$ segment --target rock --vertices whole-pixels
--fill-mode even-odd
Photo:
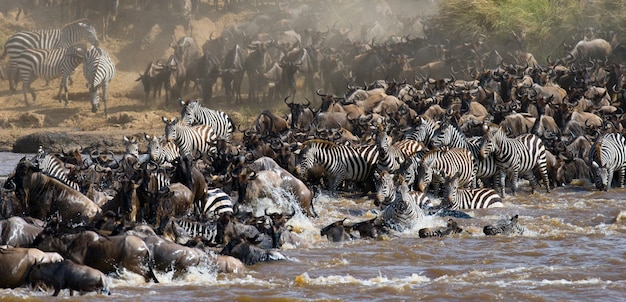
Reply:
[[[34,133],[18,138],[15,142],[13,146],[12,152],[17,153],[36,153],[39,146],[44,146],[48,149],[55,150],[60,150],[64,149],[66,150],[79,145],[75,140],[70,137],[64,132],[40,132],[38,133]]]

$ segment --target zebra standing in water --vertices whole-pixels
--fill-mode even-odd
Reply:
[[[42,151],[38,152],[32,160],[33,164],[35,164],[41,172],[57,180],[71,188],[75,190],[80,192],[80,186],[75,182],[70,180],[70,171],[66,167],[64,162],[56,156],[41,150]]]
[[[48,80],[54,79],[62,76],[62,78],[58,93],[59,101],[64,100],[66,106],[68,103],[68,91],[67,82],[69,77],[74,71],[85,59],[87,50],[85,44],[79,43],[68,48],[52,49],[25,49],[18,55],[14,59],[23,84],[23,90],[25,105],[29,105],[27,96],[27,92],[30,92],[34,102],[36,99],[36,95],[33,89],[31,89],[30,84],[39,77]],[[64,98],[60,97],[62,89],[64,92]]]
[[[388,206],[396,200],[400,196],[397,194],[398,188],[396,180],[397,176],[393,174],[386,171],[382,171],[379,173],[375,172],[375,177],[377,180],[376,184],[377,188],[375,200],[374,202],[376,206],[381,206],[382,210]],[[416,196],[412,197],[417,201],[419,207],[424,208],[428,208],[432,206],[431,202],[427,196],[422,192],[415,191],[411,191],[408,193]],[[404,178],[400,177],[402,181],[406,183]],[[409,185],[407,182],[407,186]]]
[[[313,139],[304,143],[302,153],[304,153],[302,162],[297,168],[298,173],[304,178],[310,169],[317,163],[324,168],[328,179],[326,183],[328,188],[331,192],[335,192],[341,183],[345,180],[360,182],[370,180],[378,158],[378,153],[375,145],[371,145],[360,149],[356,149],[349,146],[336,145],[335,143],[317,139]]]
[[[19,32],[13,35],[6,40],[3,53],[0,57],[0,59],[4,59],[8,55],[9,61],[8,77],[11,91],[15,91],[16,87],[14,86],[13,81],[17,82],[18,72],[15,58],[27,49],[52,49],[67,48],[83,40],[86,40],[93,45],[97,47],[99,44],[95,28],[85,19],[81,19],[66,25],[59,29],[28,31]]]
[[[180,150],[176,143],[172,141],[167,141],[162,137],[152,136],[145,134],[145,137],[148,142],[148,152],[150,160],[156,163],[161,166],[167,163],[171,166],[172,163],[178,158],[180,154]]]
[[[483,159],[491,153],[495,155],[500,175],[500,195],[505,196],[505,184],[507,173],[511,173],[511,190],[513,195],[516,195],[517,181],[520,174],[525,176],[530,182],[533,194],[536,190],[537,182],[533,173],[533,169],[538,168],[541,173],[544,182],[548,193],[550,192],[546,160],[546,151],[545,146],[538,136],[531,134],[526,134],[513,138],[508,138],[503,130],[499,125],[493,124],[485,124],[484,127],[485,134],[481,146],[480,155]]]
[[[442,201],[442,207],[453,210],[466,209],[477,209],[486,208],[503,207],[502,199],[495,190],[488,188],[464,189],[458,188],[459,175],[457,172],[453,177],[447,180],[447,193],[445,197]]]
[[[97,47],[92,47],[87,52],[83,66],[83,73],[86,80],[92,106],[92,112],[98,112],[100,96],[97,89],[101,87],[103,96],[105,118],[108,117],[107,103],[108,95],[108,85],[115,75],[115,65],[107,52],[101,48]]]
[[[214,156],[217,152],[216,144],[217,140],[217,137],[213,128],[209,125],[188,126],[179,121],[178,118],[169,119],[162,117],[163,122],[166,124],[165,131],[165,136],[168,141],[172,141],[176,143],[180,149],[180,155],[184,155],[191,154],[194,158],[198,158],[204,155]]]
[[[225,112],[210,109],[202,106],[198,100],[190,100],[185,102],[181,99],[179,104],[183,107],[181,113],[181,121],[190,126],[204,124],[212,126],[218,139],[224,139],[229,140],[234,129],[233,123],[230,117]]]
[[[392,139],[382,125],[379,125],[376,137],[376,142],[379,154],[377,164],[378,171],[389,171],[394,173],[400,169],[411,157],[418,156],[420,151],[424,151],[426,149],[423,143],[414,140],[408,139],[401,140],[392,144]]]
[[[625,176],[626,172],[626,139],[619,133],[609,133],[599,136],[590,151],[589,156],[592,170],[594,173],[596,188],[607,191],[611,187],[614,173],[618,172],[618,187],[624,187]]]
[[[402,183],[399,189],[401,196],[383,210],[375,220],[374,225],[381,225],[390,228],[399,232],[412,228],[416,222],[425,217],[425,213],[419,205],[415,195],[411,194],[408,186],[404,183]]]
[[[476,137],[468,138],[456,127],[447,123],[443,123],[437,131],[437,133],[432,140],[432,145],[436,148],[462,148],[469,149],[474,158],[474,163],[476,167],[476,180],[487,179],[493,178],[498,172],[496,163],[495,154],[490,154],[483,159],[480,155],[481,137]]]
[[[209,219],[217,217],[223,213],[233,213],[233,203],[229,195],[225,193],[222,189],[217,188],[213,189],[206,189],[205,192],[207,196],[206,199],[202,200],[196,204],[196,212],[200,214],[201,216]]]
[[[469,150],[460,148],[453,148],[447,151],[436,149],[430,151],[423,157],[417,173],[417,185],[420,192],[425,192],[432,181],[436,186],[435,195],[438,195],[439,184],[443,183],[444,178],[453,176],[456,172],[460,173],[459,181],[459,185],[463,187],[470,185],[475,188],[475,182],[476,168],[474,164],[473,156]]]

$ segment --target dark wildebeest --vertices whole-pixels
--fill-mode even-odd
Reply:
[[[157,92],[160,99],[161,97],[161,92],[163,87],[165,89],[166,103],[169,99],[168,95],[171,88],[171,85],[169,80],[171,75],[171,69],[166,65],[158,61],[151,61],[148,65],[144,73],[139,75],[136,81],[141,81],[144,88],[145,96],[145,105],[147,108],[150,93],[152,90],[152,98],[156,100]]]
[[[249,89],[248,100],[259,101],[259,94],[263,82],[262,78],[268,67],[271,64],[269,56],[266,51],[269,44],[273,44],[273,41],[267,42],[258,42],[258,41],[248,46],[252,51],[248,55],[244,63],[244,69],[248,77],[248,83]]]
[[[29,223],[18,215],[4,220],[0,220],[0,245],[7,245],[15,247],[29,247],[37,236],[43,229],[44,227]]]
[[[199,59],[200,63],[197,67],[197,77],[196,81],[198,81],[196,86],[200,86],[201,95],[204,101],[207,103],[211,101],[213,94],[213,86],[215,85],[220,74],[219,69],[220,64],[220,60],[214,55],[210,52],[206,51],[203,56]]]
[[[101,294],[111,295],[110,294],[108,277],[98,270],[85,265],[77,264],[70,260],[65,260],[60,262],[38,264],[33,267],[29,276],[29,283],[34,284],[42,282],[53,286],[54,290],[53,296],[57,296],[62,289],[70,289],[70,296],[73,296],[73,291],[88,292],[95,291]]]
[[[145,242],[140,237],[121,235],[105,237],[93,231],[84,231],[73,233],[57,234],[56,230],[49,226],[42,232],[38,236],[33,245],[45,251],[52,251],[61,253],[66,259],[70,259],[77,263],[86,265],[99,270],[106,274],[116,272],[122,267],[130,271],[143,276],[146,282],[152,280],[156,283],[159,282],[153,271],[152,256]]]
[[[7,182],[12,181],[15,185],[16,195],[24,206],[25,215],[44,220],[58,212],[64,223],[86,223],[91,221],[101,210],[95,203],[84,195],[55,179],[44,174],[26,158],[22,158],[18,164],[14,173]]]
[[[42,263],[63,261],[63,257],[56,253],[47,253],[35,248],[17,248],[4,246],[0,246],[0,275],[0,288],[14,288],[22,286],[26,284],[28,275],[34,265]]]
[[[286,257],[277,251],[263,249],[247,241],[246,239],[240,236],[232,238],[219,254],[232,256],[240,260],[247,265],[252,265],[261,262],[281,260],[287,259]]]
[[[350,227],[344,225],[345,217],[343,220],[337,221],[321,229],[320,234],[322,236],[326,236],[330,241],[335,242],[349,241],[354,239],[354,236],[350,234]]]
[[[176,80],[175,85],[172,90],[172,97],[176,99],[184,93],[183,89],[186,90],[190,82],[195,80],[187,76],[187,70],[192,69],[192,65],[195,60],[201,56],[198,48],[194,39],[188,36],[180,38],[177,42],[170,43],[170,47],[174,49],[174,55],[168,59],[167,65],[171,67]]]
[[[93,13],[100,15],[102,22],[102,39],[106,42],[108,35],[109,28],[109,24],[111,21],[115,22],[118,10],[119,4],[119,0],[82,0],[75,3],[79,6],[78,10],[82,16],[80,17],[88,18],[89,15]]]
[[[234,95],[235,101],[241,101],[241,84],[243,80],[244,72],[244,63],[247,57],[247,51],[241,48],[236,44],[232,49],[227,52],[223,61],[219,69],[223,87],[228,101],[232,101]]]

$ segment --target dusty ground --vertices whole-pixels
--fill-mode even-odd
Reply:
[[[174,19],[169,19],[159,11],[138,11],[128,8],[122,8],[116,21],[111,27],[110,40],[101,43],[101,47],[108,51],[116,64],[116,76],[110,84],[108,106],[109,116],[106,120],[102,110],[92,114],[81,64],[73,77],[74,83],[70,88],[70,105],[64,106],[56,97],[60,80],[53,80],[46,88],[44,80],[37,80],[31,85],[36,91],[37,101],[25,107],[20,83],[17,93],[10,93],[7,80],[0,81],[0,151],[12,151],[15,141],[28,134],[47,132],[65,133],[77,144],[68,147],[97,148],[105,147],[115,152],[123,152],[122,141],[123,136],[142,134],[161,135],[165,128],[161,120],[162,116],[171,117],[180,115],[180,108],[176,103],[166,107],[163,100],[151,101],[145,106],[143,89],[140,83],[135,81],[151,60],[166,58],[172,51],[168,46],[174,37],[179,38],[185,35],[185,29]],[[64,22],[60,22],[60,11],[49,9],[34,12],[17,22],[14,21],[15,11],[11,11],[6,18],[0,16],[0,43],[4,44],[7,37],[20,30],[60,27]],[[237,14],[216,12],[207,7],[201,8],[201,12],[193,23],[193,37],[201,46],[213,31],[217,36],[224,27],[251,14],[243,11]],[[245,128],[266,107],[272,107],[265,104],[228,104],[219,97],[211,103],[205,106],[225,111],[230,114],[235,122]],[[140,42],[155,24],[154,20],[158,20],[160,33],[154,43],[140,52]],[[196,96],[197,92],[190,92],[184,97],[188,98]],[[0,62],[5,70],[8,59]],[[33,145],[32,150],[36,150],[37,146]],[[20,148],[20,152],[29,152]],[[101,30],[97,24],[96,29]]]

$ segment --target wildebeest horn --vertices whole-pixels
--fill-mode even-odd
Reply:
[[[321,94],[321,90],[323,89],[319,88],[321,89],[317,89],[316,92],[317,95],[322,97],[329,96],[326,94]]]
[[[288,105],[293,104],[293,101],[290,103],[287,102],[288,99],[290,99],[288,98],[292,96],[288,95],[284,98],[284,103]]]
[[[309,98],[307,97],[304,98],[307,100],[307,103],[303,105],[306,107],[308,107],[311,103]]]
[[[90,153],[90,157],[93,163],[94,161],[95,163],[95,158],[97,158],[100,154],[99,150],[95,149]]]

